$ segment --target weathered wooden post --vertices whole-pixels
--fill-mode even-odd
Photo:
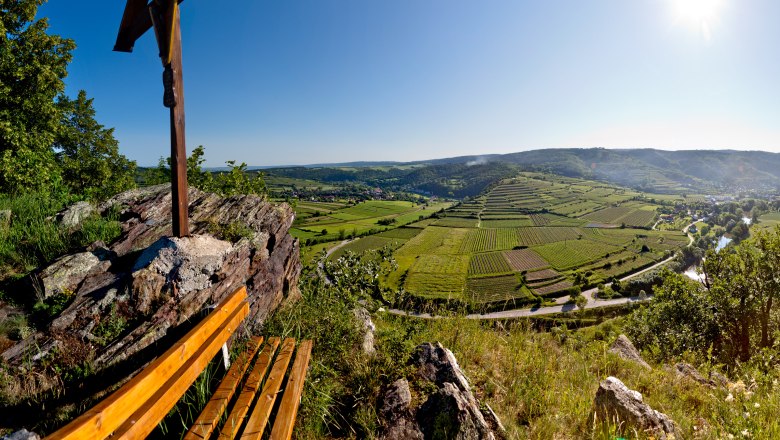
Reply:
[[[170,110],[171,154],[172,208],[172,224],[174,236],[181,237],[189,235],[188,216],[187,168],[186,157],[184,99],[182,67],[181,35],[178,3],[183,0],[153,0],[147,4],[147,0],[127,0],[114,50],[124,52],[132,52],[136,40],[151,28],[154,28],[163,66],[163,79],[164,89],[163,102]]]

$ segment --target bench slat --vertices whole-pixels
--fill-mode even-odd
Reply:
[[[131,439],[146,438],[166,416],[211,361],[221,350],[222,345],[228,340],[249,313],[249,307],[247,303],[243,303],[241,308],[237,309],[233,314],[207,342],[203,344],[199,351],[194,355],[175,372],[164,385],[157,390],[114,434],[112,438]]]
[[[235,311],[245,304],[246,294],[246,287],[241,287],[218,305],[216,309],[162,355],[150,364],[118,390],[64,427],[52,434],[48,439],[65,440],[86,440],[93,439],[102,440],[108,436],[124,422],[128,414],[133,413],[178,370],[179,366],[199,350],[205,341],[232,316]]]
[[[263,342],[263,336],[252,337],[245,352],[241,354],[228,371],[212,397],[206,405],[199,416],[185,436],[183,440],[193,440],[208,439],[214,430],[240,383],[247,369]]]
[[[271,363],[274,353],[279,345],[279,337],[272,337],[268,339],[268,344],[262,351],[245,384],[239,397],[222,428],[219,436],[220,440],[233,439],[238,432],[241,426],[254,398]]]
[[[311,355],[312,345],[312,340],[304,340],[300,345],[297,352],[295,361],[290,373],[278,412],[276,416],[270,438],[272,440],[288,440],[291,438],[298,408],[300,403],[306,374]]]
[[[242,440],[255,439],[259,439],[262,435],[266,425],[284,377],[295,347],[295,340],[292,338],[286,338],[278,356],[274,364],[264,387],[253,410],[241,437]]]

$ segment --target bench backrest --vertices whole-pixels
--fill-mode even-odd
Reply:
[[[242,287],[222,301],[212,312],[169,349],[114,393],[47,438],[52,439],[106,439],[109,435],[113,438],[143,438],[149,435],[174,406],[230,337],[249,313],[246,288]]]

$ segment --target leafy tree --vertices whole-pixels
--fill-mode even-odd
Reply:
[[[0,97],[0,191],[13,192],[46,189],[59,182],[60,175],[51,146],[54,142],[60,121],[60,111],[54,99],[63,93],[65,86],[63,80],[67,73],[66,66],[70,62],[75,43],[71,40],[47,34],[48,23],[45,18],[34,21],[37,9],[45,0],[0,0]]]
[[[64,96],[59,96],[57,104],[61,111],[61,123],[54,144],[56,159],[60,166],[64,182],[75,192],[89,198],[102,199],[135,186],[134,177],[136,164],[119,153],[118,143],[113,134],[113,129],[107,129],[95,120],[95,111],[92,104],[93,100],[87,98],[86,92],[81,90],[76,99],[72,100]]]
[[[663,284],[654,288],[654,298],[648,307],[639,309],[629,317],[626,328],[633,341],[642,347],[649,348],[663,357],[677,356],[687,351],[706,351],[715,341],[718,333],[715,318],[706,295],[696,283],[679,274],[665,271]]]
[[[205,191],[209,191],[213,190],[214,184],[212,173],[203,170],[202,166],[205,161],[205,148],[201,145],[192,151],[191,155],[187,159],[187,174],[188,184],[192,186]]]

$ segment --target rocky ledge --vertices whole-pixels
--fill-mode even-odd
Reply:
[[[35,332],[2,353],[0,375],[6,415],[16,413],[13,407],[67,395],[72,402],[97,397],[108,388],[128,377],[194,325],[200,315],[242,285],[246,285],[251,308],[247,326],[257,326],[287,298],[295,298],[301,269],[298,241],[288,234],[295,212],[286,204],[271,204],[256,196],[223,197],[191,188],[189,194],[190,227],[192,236],[184,238],[171,238],[171,197],[169,184],[124,192],[91,210],[104,215],[118,215],[122,234],[110,244],[95,242],[82,252],[62,257],[34,274],[20,289],[29,289],[43,304],[54,303],[65,304],[65,308],[39,327],[45,330]],[[78,228],[79,213],[63,212],[56,219],[68,219],[67,228]],[[72,208],[82,211],[88,208],[82,204]]]

